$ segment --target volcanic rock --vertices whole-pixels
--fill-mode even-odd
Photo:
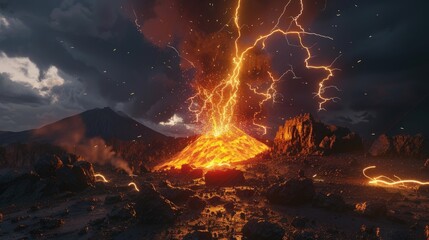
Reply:
[[[127,220],[136,217],[136,212],[132,205],[128,204],[125,204],[124,206],[117,208],[113,208],[109,216],[110,219],[119,220]]]
[[[391,153],[392,148],[391,144],[391,140],[387,135],[383,134],[382,134],[374,141],[369,150],[369,154],[372,156],[382,156],[387,155],[390,151]]]
[[[224,170],[211,170],[206,173],[204,177],[206,185],[211,186],[231,186],[240,185],[244,183],[245,181],[244,174],[242,171],[234,169],[226,169]]]
[[[425,147],[425,140],[423,136],[419,134],[414,136],[406,135],[397,135],[392,137],[382,134],[374,141],[369,150],[369,155],[376,157],[390,156],[411,157],[415,158],[420,157],[424,155]]]
[[[161,195],[155,188],[151,183],[145,183],[140,186],[140,191],[137,196],[135,208],[137,215],[142,223],[153,224],[164,224],[171,223],[175,221],[179,212],[178,207]]]
[[[161,194],[166,198],[171,201],[177,204],[185,202],[192,196],[195,195],[195,191],[192,190],[188,188],[184,188],[176,187],[172,186],[170,182],[166,181],[164,181],[164,185],[163,183],[164,188],[160,189]]]
[[[207,203],[206,201],[197,196],[190,197],[187,203],[188,207],[192,210],[199,211],[201,211],[206,207]]]
[[[55,175],[55,171],[63,166],[63,162],[62,161],[57,155],[42,155],[37,161],[34,167],[35,172],[41,177],[43,178],[50,177]]]
[[[19,202],[31,202],[41,198],[41,197],[49,195],[55,193],[55,189],[56,189],[51,180],[41,179],[40,180],[40,176],[32,172],[28,173],[24,173],[17,175],[5,183],[0,185],[0,205],[11,203],[15,204]]]
[[[244,188],[238,188],[240,189],[236,189],[236,194],[239,198],[243,198],[244,199],[253,197],[255,194],[256,193],[254,189]]]
[[[207,231],[198,230],[196,231],[191,232],[193,233],[189,233],[184,236],[183,240],[211,240],[213,239],[212,234],[211,232]]]
[[[274,204],[291,205],[296,205],[308,203],[312,201],[314,196],[315,192],[312,180],[307,178],[293,178],[283,183],[272,184],[266,192],[266,196],[269,201]]]
[[[56,175],[59,181],[60,187],[64,190],[77,191],[81,191],[89,186],[93,186],[95,182],[94,171],[92,164],[88,162],[84,161],[78,161],[72,165],[68,165],[64,166],[56,171]]]
[[[105,199],[104,203],[108,205],[109,204],[114,204],[120,202],[124,200],[124,195],[122,194],[118,194],[116,195],[106,196]]]
[[[275,137],[273,150],[274,154],[291,156],[298,155],[323,155],[342,152],[349,152],[361,150],[363,146],[361,138],[355,133],[346,128],[332,125],[325,125],[324,123],[314,120],[310,114],[303,114],[286,121],[284,126],[280,126]]]
[[[250,240],[282,240],[285,233],[285,230],[279,225],[278,224],[262,220],[252,219],[244,225],[242,229],[242,233],[245,239]]]
[[[383,201],[367,201],[369,202],[365,202],[356,204],[355,209],[355,211],[360,213],[366,216],[371,217],[378,217],[385,216],[387,212],[387,206],[385,202]]]
[[[192,165],[188,164],[183,164],[181,167],[181,174],[185,176],[189,177],[192,179],[202,178],[203,176],[203,169],[201,168],[194,168]]]
[[[296,217],[292,220],[291,225],[296,228],[301,229],[305,228],[307,224],[310,221],[307,218],[303,217]]]

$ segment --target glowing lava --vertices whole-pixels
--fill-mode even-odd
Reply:
[[[395,175],[396,180],[393,179],[383,175],[380,175],[376,177],[371,177],[366,174],[367,170],[376,168],[376,166],[370,166],[365,168],[364,168],[362,172],[364,176],[370,180],[368,183],[372,185],[376,185],[393,187],[400,186],[405,187],[410,184],[415,185],[429,185],[429,182],[424,182],[416,180],[411,179],[403,180]]]
[[[228,166],[232,163],[246,160],[256,156],[256,155],[269,149],[266,145],[258,141],[234,126],[231,130],[226,133],[219,136],[208,134],[202,135],[195,141],[189,145],[170,161],[155,168],[159,169],[170,166],[179,168],[184,164],[188,164],[190,163],[197,167],[203,167],[210,168],[210,167],[227,165]]]
[[[242,0],[238,0],[233,18],[236,35],[234,43],[234,50],[230,69],[225,78],[213,81],[214,85],[207,86],[197,82],[194,86],[197,93],[189,98],[189,111],[195,114],[196,122],[204,123],[205,133],[181,152],[169,162],[155,167],[159,169],[168,166],[179,167],[183,164],[192,164],[198,167],[210,167],[230,164],[234,162],[243,161],[253,157],[269,149],[266,145],[256,140],[237,128],[236,110],[239,98],[239,89],[242,84],[241,76],[244,64],[249,53],[255,49],[264,50],[270,38],[274,36],[284,36],[286,41],[289,36],[295,37],[305,56],[303,62],[306,68],[322,72],[323,76],[319,82],[315,95],[319,100],[319,110],[323,110],[324,103],[337,100],[337,97],[325,97],[325,91],[330,88],[337,88],[325,84],[333,75],[334,69],[329,65],[314,65],[310,61],[313,57],[311,46],[307,46],[303,38],[309,35],[330,39],[330,37],[306,31],[299,22],[304,10],[303,0],[295,0],[300,5],[297,15],[285,17],[285,13],[293,0],[288,1],[273,28],[253,39],[248,39],[242,36],[242,28],[245,24],[240,23],[240,9]],[[259,103],[259,110],[254,115],[253,124],[263,130],[264,135],[267,131],[267,127],[256,120],[262,112],[263,104],[270,100],[275,101],[277,92],[275,87],[277,82],[288,73],[295,77],[292,67],[277,79],[270,71],[268,81],[269,85],[267,89],[260,89],[247,84],[251,91],[262,99]],[[286,21],[287,28],[280,27],[280,21]]]

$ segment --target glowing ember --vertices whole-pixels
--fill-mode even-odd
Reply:
[[[96,181],[101,181],[106,183],[109,182],[104,176],[105,175],[99,174],[101,173],[97,173],[95,174],[94,175],[95,179],[96,177]],[[98,177],[99,180],[97,180]]]
[[[216,166],[228,166],[232,163],[247,160],[269,149],[266,145],[258,141],[234,126],[231,130],[226,133],[219,136],[208,134],[203,135],[191,144],[189,145],[170,161],[164,164],[157,166],[156,169],[160,169],[169,166],[180,167],[184,164],[192,163],[195,167],[204,167],[208,168]]]
[[[136,184],[137,183],[131,182],[127,185],[129,186],[133,186],[136,191],[139,192],[140,191]]]
[[[395,180],[386,176],[382,175],[380,175],[376,177],[371,177],[366,174],[366,171],[370,169],[374,169],[377,167],[375,166],[370,166],[365,168],[364,168],[362,172],[364,176],[370,180],[368,183],[373,185],[388,186],[392,187],[399,186],[406,187],[407,184],[418,185],[429,185],[429,182],[424,182],[416,180],[410,179],[403,180],[400,178],[394,175]]]

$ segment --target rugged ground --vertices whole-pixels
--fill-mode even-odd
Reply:
[[[268,157],[256,159],[240,164],[234,167],[244,172],[245,182],[235,182],[226,187],[207,186],[203,178],[195,178],[200,174],[185,174],[179,170],[149,173],[145,173],[132,178],[122,173],[116,172],[105,166],[94,166],[96,172],[104,174],[109,181],[108,183],[99,182],[81,192],[65,192],[36,200],[23,198],[9,202],[0,202],[2,218],[0,225],[0,239],[205,239],[244,239],[243,233],[250,239],[276,239],[276,235],[271,234],[284,231],[284,239],[428,239],[425,227],[429,222],[429,194],[411,187],[387,188],[368,185],[368,180],[362,174],[362,168],[375,164],[378,168],[367,173],[376,175],[399,176],[404,179],[409,178],[429,180],[429,170],[423,167],[424,161],[391,159],[379,159],[356,155],[338,155],[326,157],[296,157],[272,159]],[[268,201],[266,193],[270,186],[298,176],[298,172],[313,181],[316,193],[312,200],[304,204],[273,204]],[[152,189],[146,190],[147,183],[152,183],[160,194],[170,199],[178,207],[177,218],[171,215],[172,211],[156,205],[156,198],[144,198],[153,195]],[[244,225],[253,219],[265,220],[264,224],[255,224],[243,229]],[[355,210],[356,204],[367,202],[367,209],[364,213]],[[136,182],[141,191],[137,192],[132,186],[127,186],[130,181]],[[326,194],[336,197],[326,199]]]

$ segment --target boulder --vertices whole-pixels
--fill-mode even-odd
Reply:
[[[151,224],[166,224],[171,223],[175,221],[177,217],[179,212],[178,207],[167,199],[162,196],[155,188],[152,184],[148,183],[144,183],[139,187],[140,191],[137,196],[135,208],[138,217],[142,223]]]
[[[62,167],[63,163],[61,159],[56,155],[52,154],[50,155],[46,154],[39,157],[34,166],[35,171],[40,177],[45,178],[50,177],[55,175],[56,170]]]
[[[56,171],[56,175],[58,179],[60,187],[63,190],[75,191],[77,192],[83,190],[89,186],[93,186],[95,182],[94,171],[92,164],[88,162],[84,161],[78,161],[71,165],[66,165]]]
[[[422,157],[425,153],[425,140],[423,136],[419,134],[414,136],[408,135],[397,135],[392,137],[382,134],[373,142],[368,152],[371,156],[376,157],[396,156],[403,157],[410,157],[415,158]]]
[[[297,205],[309,203],[313,200],[315,193],[313,182],[311,179],[305,178],[293,178],[283,183],[279,183],[271,185],[266,192],[266,196],[269,201],[274,204],[291,205]]]
[[[350,152],[362,150],[363,146],[362,140],[359,135],[346,128],[332,125],[327,125],[319,121],[315,121],[310,114],[303,114],[286,121],[284,125],[279,127],[274,140],[273,152],[278,155],[285,155],[289,156],[302,155],[325,155],[333,153]]]
[[[188,177],[192,179],[202,178],[203,176],[203,169],[199,168],[194,168],[192,165],[188,164],[183,164],[181,167],[181,174]]]
[[[203,211],[207,204],[207,202],[201,198],[197,196],[190,197],[187,203],[189,209],[197,211]]]
[[[179,204],[187,201],[189,198],[195,194],[195,191],[188,188],[175,187],[171,185],[172,184],[168,181],[164,181],[162,185],[165,187],[161,188],[160,187],[160,191],[163,196],[169,200],[177,204]]]
[[[242,229],[242,233],[244,237],[244,239],[251,240],[282,240],[284,235],[285,235],[285,230],[278,224],[267,221],[262,220],[252,219],[245,224]]]
[[[406,135],[397,135],[392,137],[392,143],[395,153],[403,157],[412,157],[416,158],[422,156],[424,152],[424,143],[425,139],[424,139],[423,135],[418,134],[414,136]]]
[[[242,171],[234,169],[226,169],[222,170],[219,169],[215,170],[211,170],[206,173],[204,177],[206,185],[211,186],[229,186],[242,185],[245,181],[244,173]]]
[[[375,157],[380,156],[384,156],[391,152],[392,148],[391,140],[387,135],[383,134],[382,134],[374,141],[370,148],[368,152],[370,155]]]

